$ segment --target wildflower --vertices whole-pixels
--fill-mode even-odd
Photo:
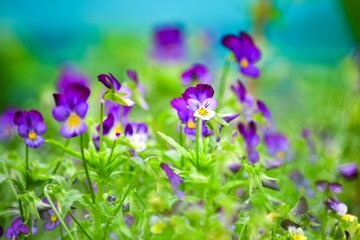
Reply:
[[[5,235],[7,238],[13,240],[18,239],[24,236],[28,236],[30,233],[30,231],[26,224],[22,223],[21,217],[19,217],[13,221],[10,227],[6,230]]]
[[[66,138],[70,138],[75,137],[87,131],[87,126],[83,120],[85,117],[88,110],[88,103],[86,102],[90,94],[90,89],[84,86],[74,83],[76,84],[69,84],[63,93],[57,93],[53,94],[56,106],[52,111],[53,116],[57,122],[65,122],[62,126],[60,130],[61,135]]]
[[[279,166],[283,163],[285,156],[285,154],[288,148],[288,140],[286,136],[280,133],[272,131],[266,131],[264,135],[264,141],[267,148],[268,152],[271,156],[275,158],[275,160],[273,161],[267,161],[266,163],[268,168],[274,168]]]
[[[308,179],[305,178],[299,171],[295,170],[290,174],[290,178],[295,184],[298,191],[302,192],[306,192],[307,196],[310,197],[314,197],[315,195],[315,193],[312,188],[311,190],[311,185]]]
[[[43,227],[46,230],[51,231],[55,229],[56,227],[60,225],[60,221],[56,215],[55,215],[54,211],[50,208],[51,209],[43,210],[40,214],[41,219],[46,220],[46,221]],[[45,198],[41,201],[44,202],[45,204],[49,204],[48,200]]]
[[[289,232],[292,239],[295,240],[307,240],[307,238],[304,234],[304,233],[303,229],[299,227],[297,228],[293,226],[289,226],[288,228],[288,232]]]
[[[213,118],[216,114],[214,111],[218,104],[217,100],[214,98],[212,98],[214,94],[214,90],[213,89],[210,85],[206,84],[199,84],[195,86],[197,87],[190,87],[186,89],[182,96],[189,106],[189,109],[194,111],[194,112],[193,116],[199,118],[203,120],[209,120]]]
[[[196,134],[196,126],[194,114],[194,111],[187,108],[187,102],[182,98],[176,98],[171,101],[171,106],[175,109],[176,109],[181,122],[185,124],[184,130],[183,130],[187,135],[191,136],[195,136]],[[203,136],[207,136],[212,134],[212,131],[208,129],[205,123],[206,122],[203,122],[202,129],[202,134]]]
[[[235,162],[228,164],[228,168],[231,172],[235,174],[236,173],[240,170],[241,166],[241,164],[236,162]]]
[[[1,128],[0,135],[0,141],[4,141],[9,140],[12,138],[16,131],[16,126],[14,123],[14,116],[16,112],[16,110],[12,108],[8,108],[0,117],[0,130]]]
[[[186,51],[185,47],[185,43],[182,31],[179,27],[175,26],[165,26],[155,29],[153,40],[153,44],[152,55],[156,60],[161,61],[176,60],[180,60],[184,58]]]
[[[143,151],[146,147],[146,142],[148,139],[149,138],[148,127],[145,123],[128,123],[125,128],[125,136],[129,139],[130,143],[134,146],[136,151]]]
[[[101,74],[97,76],[99,82],[103,83],[106,88],[108,88],[107,92],[104,94],[103,99],[105,100],[109,100],[122,105],[129,106],[134,106],[134,102],[129,98],[133,95],[130,89],[126,87],[121,85],[117,79],[110,73],[109,74],[109,75],[105,74]]]
[[[254,112],[255,103],[255,99],[248,93],[247,92],[246,88],[243,83],[239,80],[235,84],[231,85],[231,89],[238,99],[239,103],[243,106],[243,110],[242,111],[248,121],[252,119]]]
[[[70,65],[66,65],[61,69],[61,73],[57,81],[57,88],[59,92],[64,92],[67,86],[70,84],[76,83],[83,86],[88,87],[89,87],[88,77],[84,75],[84,74],[80,72],[74,67]]]
[[[342,192],[342,187],[339,183],[333,182],[335,183],[329,183],[328,181],[324,180],[320,180],[316,182],[316,186],[317,188],[320,192],[324,192],[328,189],[329,190],[333,193],[338,193]]]
[[[145,87],[140,83],[137,72],[133,70],[129,69],[127,71],[127,76],[135,83],[134,96],[135,99],[143,109],[148,110],[149,108],[149,106],[144,97],[146,93]]]
[[[210,73],[208,68],[203,64],[195,64],[183,72],[181,77],[182,81],[185,85],[189,85],[193,82],[195,82],[197,81],[201,83],[208,84],[212,81],[212,77]]]
[[[334,198],[328,198],[324,203],[329,210],[335,211],[338,215],[343,216],[347,213],[348,208],[347,205]]]
[[[127,226],[129,227],[133,226],[134,222],[135,222],[135,218],[130,214],[126,214],[125,216],[124,214],[124,219]]]
[[[259,112],[264,116],[268,123],[272,122],[271,121],[271,113],[270,111],[264,102],[260,100],[257,100],[257,107]]]
[[[45,133],[47,129],[47,127],[43,120],[43,117],[40,112],[39,112],[35,110],[31,110],[27,112],[25,111],[19,111],[15,113],[14,118],[14,122],[18,127],[18,133],[20,137],[25,138],[25,141],[24,141],[26,145],[32,148],[36,148],[40,146],[44,143],[44,139],[41,135]]]
[[[345,179],[350,180],[356,179],[358,175],[358,167],[356,163],[349,163],[339,166],[339,171],[340,173]]]
[[[259,161],[259,154],[256,148],[257,148],[258,145],[260,141],[260,139],[256,132],[256,125],[254,121],[251,121],[248,123],[248,127],[241,123],[238,125],[238,129],[240,133],[244,139],[245,140],[248,159],[253,164]]]
[[[163,169],[167,176],[172,186],[172,188],[175,194],[179,199],[183,199],[186,193],[180,190],[179,191],[179,187],[183,182],[183,181],[180,176],[175,173],[167,164],[163,163],[161,163],[161,168]]]
[[[231,35],[226,35],[222,40],[222,44],[233,52],[235,59],[239,63],[240,67],[240,72],[245,75],[250,77],[255,78],[259,77],[260,73],[259,69],[254,64],[259,61],[261,57],[261,52],[254,43],[252,38],[247,34],[245,32],[241,32],[239,36]]]

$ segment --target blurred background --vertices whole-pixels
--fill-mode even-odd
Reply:
[[[215,81],[215,92],[228,51],[221,44],[221,38],[226,34],[246,31],[251,33],[262,51],[263,57],[260,63],[261,77],[253,82],[254,95],[266,102],[273,114],[279,129],[287,134],[295,146],[303,128],[310,128],[317,140],[318,152],[325,162],[316,168],[325,169],[323,177],[329,179],[334,178],[336,166],[341,163],[360,161],[358,152],[360,148],[360,102],[359,98],[360,80],[359,76],[360,56],[359,48],[360,38],[360,1],[356,0],[199,0],[168,1],[156,0],[120,1],[116,0],[100,1],[45,1],[35,0],[31,1],[0,1],[0,114],[9,106],[26,109],[35,108],[44,109],[49,118],[53,104],[51,94],[56,91],[55,85],[63,66],[71,64],[87,75],[92,83],[100,88],[96,80],[97,74],[111,72],[122,81],[126,78],[125,70],[129,68],[137,70],[149,94],[148,99],[151,114],[158,117],[156,127],[160,128],[170,110],[169,100],[180,95],[184,88],[180,80],[181,72],[195,62],[205,63],[210,67]],[[183,30],[187,49],[185,60],[158,62],[151,57],[154,29],[165,25],[176,26]],[[360,186],[358,180],[344,186],[347,195],[343,197],[353,213],[360,213],[359,194],[351,190]],[[241,78],[237,68],[232,66],[229,84]],[[309,170],[306,177],[315,182]],[[175,129],[159,129],[166,133]]]

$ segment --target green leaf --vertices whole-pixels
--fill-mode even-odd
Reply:
[[[67,192],[66,192],[62,205],[62,209],[64,216],[69,211],[71,206],[75,201],[79,201],[83,196],[84,194],[80,192],[77,190],[74,189]]]
[[[51,139],[47,139],[46,141],[45,139],[45,142],[51,145],[59,148],[65,152],[66,153],[70,155],[79,159],[82,159],[81,154],[78,152],[77,152],[70,148],[65,146],[61,143],[55,140]]]
[[[173,147],[182,155],[187,158],[191,158],[191,154],[184,148],[177,143],[174,139],[160,132],[157,132],[163,139]]]
[[[122,93],[121,93],[114,91],[108,91],[103,95],[104,100],[109,100],[113,102],[118,103],[121,105],[127,106],[131,106],[135,103],[132,100],[128,98],[124,98],[125,95]]]

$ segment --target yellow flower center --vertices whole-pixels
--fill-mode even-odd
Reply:
[[[195,122],[194,122],[190,120],[190,121],[187,122],[187,127],[191,129],[195,129],[196,127],[196,126]]]
[[[285,155],[285,153],[281,151],[280,151],[276,153],[276,157],[280,159],[284,159]]]
[[[56,222],[57,221],[57,217],[55,215],[51,215],[50,220],[52,223]]]
[[[244,68],[247,68],[249,65],[249,63],[247,59],[246,58],[242,58],[240,62],[240,66]]]
[[[115,133],[121,133],[122,129],[122,127],[119,123],[115,128]]]
[[[81,124],[81,120],[79,116],[78,115],[73,113],[74,114],[71,114],[68,120],[68,123],[70,127],[77,127]]]
[[[37,134],[33,131],[31,131],[30,133],[29,131],[28,138],[33,141],[36,140],[37,136]]]
[[[208,116],[209,114],[208,110],[205,108],[202,107],[198,109],[198,112],[200,116],[205,117],[203,116]]]

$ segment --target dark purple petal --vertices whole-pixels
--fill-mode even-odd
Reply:
[[[75,84],[69,84],[66,88],[64,92],[65,98],[67,103],[71,109],[75,109],[79,104],[84,103],[86,102],[90,94],[90,89],[82,85],[74,83]]]
[[[250,63],[254,63],[260,60],[261,56],[261,52],[260,51],[255,45],[251,36],[244,32],[241,32],[240,35],[241,42],[243,46],[242,47],[244,54],[249,61]]]
[[[232,121],[238,117],[239,116],[241,115],[239,114],[233,114],[223,117],[223,120],[227,122],[228,123]]]
[[[154,45],[152,51],[152,55],[158,60],[177,60],[182,59],[185,55],[185,44],[183,34],[181,28],[174,26],[162,26],[164,27],[157,28],[154,33]]]
[[[177,192],[180,185],[181,183],[182,185],[183,181],[180,176],[173,172],[173,171],[167,164],[163,163],[161,163],[161,166],[164,171],[166,174],[172,186],[173,190],[175,193],[179,193],[180,192]],[[184,197],[181,191],[178,197],[180,196],[181,198],[179,199],[182,199]]]
[[[69,108],[68,108],[64,106],[57,106],[59,107],[55,107],[52,111],[52,114],[55,120],[59,122],[63,122],[63,121],[67,120],[71,113]]]
[[[240,170],[241,166],[241,164],[239,163],[232,163],[228,165],[229,170],[235,174],[236,173]]]
[[[65,95],[61,93],[54,93],[53,96],[55,103],[56,106],[59,106],[66,105],[66,102]]]
[[[349,180],[356,179],[358,175],[358,168],[357,163],[349,163],[339,166],[339,171],[342,176],[346,179]]]
[[[18,128],[18,132],[19,136],[23,138],[27,138],[28,136],[29,131],[30,133],[30,129],[27,125],[21,124],[23,125],[19,125]]]
[[[254,65],[250,65],[246,67],[240,67],[240,69],[241,73],[242,73],[247,76],[254,78],[258,78],[260,76],[260,72],[258,68]]]
[[[237,97],[240,103],[243,103],[245,101],[246,93],[246,89],[245,87],[239,79],[236,84],[231,85],[231,88],[234,93]]]
[[[320,180],[315,183],[317,188],[320,192],[324,192],[327,188],[329,183],[327,183],[329,182],[324,180]]]
[[[103,135],[107,135],[112,127],[114,126],[114,118],[112,114],[109,114],[107,118],[103,121]],[[100,126],[99,127],[98,125],[97,130],[100,131]]]
[[[86,114],[88,110],[88,104],[84,102],[85,103],[81,103],[77,105],[74,109],[74,111],[81,119],[85,118]]]
[[[134,132],[133,129],[132,125],[129,123],[128,123],[125,128],[125,136],[132,136]]]
[[[267,121],[271,121],[271,113],[264,102],[260,100],[257,100],[257,105],[258,109],[267,120]]]
[[[16,125],[20,125],[22,124],[26,125],[27,113],[26,111],[17,111],[14,116],[14,122]]]
[[[223,45],[228,48],[232,51],[234,52],[238,50],[241,46],[241,44],[240,40],[237,36],[233,35],[227,35],[223,37],[222,42]]]
[[[339,193],[342,192],[342,188],[341,184],[337,183],[329,183],[329,185],[328,185],[331,192],[335,193]]]
[[[29,113],[28,114],[27,118],[28,126],[34,128],[38,122],[43,122],[43,118],[40,112],[36,110],[31,110],[27,112]]]
[[[181,77],[184,84],[191,84],[191,82],[196,81],[198,81],[202,83],[210,83],[212,79],[211,76],[211,75],[207,67],[203,64],[194,64],[188,69],[182,73],[182,77]]]
[[[276,180],[272,179],[262,179],[262,185],[263,187],[277,191],[281,191],[280,190],[279,186]]]
[[[60,222],[55,215],[54,216],[56,217],[56,221],[52,222],[51,219],[48,219],[45,223],[43,227],[46,230],[51,231],[55,229],[56,227],[60,225]]]
[[[302,196],[292,212],[294,215],[298,215],[306,213],[308,210],[308,204],[306,198]]]
[[[133,70],[129,69],[127,71],[127,76],[133,81],[137,84],[139,82],[137,72]]]
[[[186,89],[182,96],[186,101],[190,99],[194,99],[199,101],[202,102],[206,99],[208,98],[212,98],[214,94],[214,91],[211,85],[205,84],[199,84],[195,86],[197,87],[190,87]]]
[[[98,80],[99,81],[104,84],[104,86],[110,89],[114,88],[113,87],[113,84],[111,78],[112,77],[106,74],[101,74],[97,76]]]
[[[249,161],[253,164],[257,163],[259,160],[260,159],[259,154],[256,150],[251,149],[250,151],[248,148],[248,155]]]

